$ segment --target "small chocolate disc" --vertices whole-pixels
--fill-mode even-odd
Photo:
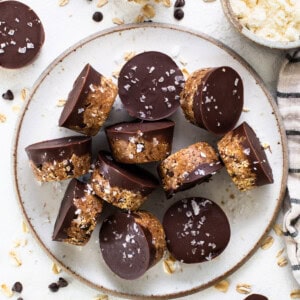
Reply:
[[[171,254],[178,260],[185,263],[197,263],[209,261],[221,254],[228,244],[230,237],[230,226],[227,217],[221,208],[215,203],[210,200],[198,197],[182,199],[172,205],[166,212],[163,219],[163,226],[165,231],[167,243],[167,247]]]
[[[233,128],[237,122],[241,114],[243,106],[243,83],[239,74],[232,68],[225,66],[216,68],[210,69],[204,77],[194,98],[193,105],[193,109],[196,121],[199,126],[206,129],[211,132],[217,134],[224,134]]]
[[[20,68],[28,64],[35,58],[43,44],[45,36],[43,26],[39,18],[31,8],[21,2],[15,1],[1,1],[0,6],[0,67],[15,69]]]
[[[50,140],[44,141],[29,145],[25,149],[27,153],[30,160],[37,165],[45,163],[43,162],[61,161],[65,159],[69,159],[73,154],[79,156],[91,153],[91,149],[92,141],[90,137],[76,136],[72,136],[70,137],[66,137]]]
[[[149,51],[136,55],[125,64],[121,70],[118,83],[119,95],[123,104],[130,115],[139,119],[152,121],[162,119],[169,116],[175,112],[180,104],[180,94],[183,88],[184,82],[184,77],[181,71],[173,60],[165,54],[153,51]]]
[[[151,242],[151,236],[147,237],[150,233],[135,221],[134,215],[120,212],[111,216],[103,222],[100,232],[100,248],[104,259],[109,268],[116,274],[122,278],[127,279],[135,279],[143,275],[149,268],[154,257],[151,250],[152,247]]]

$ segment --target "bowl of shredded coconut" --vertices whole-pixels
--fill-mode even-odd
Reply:
[[[273,48],[282,49],[291,49],[300,47],[300,0],[222,0],[223,9],[225,14],[237,30],[250,39],[259,44]]]

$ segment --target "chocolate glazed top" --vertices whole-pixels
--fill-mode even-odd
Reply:
[[[52,240],[57,241],[61,241],[69,237],[66,235],[65,229],[69,227],[75,215],[75,211],[78,210],[74,204],[74,199],[79,199],[85,196],[86,184],[81,182],[76,179],[72,179],[70,182],[64,195],[54,227],[53,235],[52,236]]]
[[[262,295],[258,294],[252,294],[243,299],[246,300],[268,300],[268,298]]]
[[[207,199],[198,197],[194,197],[181,200],[172,205],[166,212],[163,219],[163,225],[166,236],[168,250],[176,259],[185,263],[196,263],[209,261],[222,253],[226,247],[230,239],[230,226],[227,217],[221,208],[215,203]]]
[[[130,137],[142,134],[142,138],[151,142],[155,136],[159,140],[165,141],[172,142],[175,123],[173,121],[165,120],[155,122],[139,121],[141,120],[133,122],[125,122],[112,125],[113,126],[106,127],[105,131],[107,136],[114,138],[126,140]]]
[[[70,137],[66,137],[50,140],[40,142],[27,146],[25,149],[30,160],[37,165],[45,163],[43,162],[61,161],[65,159],[69,159],[73,154],[80,156],[87,154],[91,154],[92,139],[90,137],[78,136],[72,136]]]
[[[134,215],[123,212],[119,212],[106,219],[103,223],[99,235],[100,243],[100,247],[104,260],[110,269],[116,274],[122,278],[127,279],[136,279],[144,274],[152,264],[154,258],[151,241],[149,244],[149,232],[143,227],[137,223],[136,223]]]
[[[118,82],[119,95],[123,104],[130,115],[140,119],[152,121],[162,119],[169,116],[175,112],[180,104],[180,94],[183,88],[184,82],[184,77],[181,71],[173,60],[165,54],[153,51],[149,51],[136,55],[125,64],[121,70]]]
[[[45,36],[43,26],[39,18],[31,8],[24,4],[17,1],[0,1],[0,66],[13,69],[23,67],[33,60],[38,53],[44,42]]]
[[[147,195],[151,193],[154,189],[158,187],[158,182],[156,178],[152,174],[147,171],[136,166],[131,165],[127,165],[115,162],[112,157],[108,152],[104,151],[100,151],[98,154],[98,159],[96,163],[96,168],[109,182],[111,186],[116,186],[125,189],[139,192],[143,195]]]
[[[242,124],[233,130],[233,136],[237,135],[241,137],[245,137],[246,138],[242,141],[242,145],[244,149],[244,152],[249,159],[250,165],[251,170],[256,174],[256,180],[255,185],[259,186],[272,183],[274,182],[273,177],[272,170],[270,166],[267,158],[265,152],[262,147],[259,140],[254,131],[245,121]]]
[[[241,114],[243,106],[243,83],[241,77],[236,71],[229,67],[223,66],[225,67],[212,68],[203,78],[194,97],[193,108],[195,119],[199,126],[213,133],[221,135],[226,133],[234,127],[238,120]]]
[[[88,93],[94,91],[93,85],[98,86],[100,85],[102,75],[92,68],[91,64],[87,64],[83,69],[74,82],[73,87],[68,96],[68,98],[60,117],[59,122],[59,126],[64,127],[75,126],[84,127],[85,125],[83,122],[83,113],[86,108],[84,104]]]

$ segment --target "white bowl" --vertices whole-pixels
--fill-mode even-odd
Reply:
[[[280,49],[284,50],[297,48],[300,47],[300,39],[296,41],[291,42],[287,41],[272,41],[257,35],[253,32],[248,29],[240,23],[232,8],[230,1],[231,0],[221,0],[222,5],[224,13],[231,23],[236,29],[239,32],[244,36],[256,43],[270,48]]]

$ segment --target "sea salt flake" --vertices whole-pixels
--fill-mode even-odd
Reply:
[[[149,73],[152,73],[155,69],[154,65],[153,67],[152,65],[149,69]]]
[[[28,22],[27,24],[30,28],[31,26],[32,28],[33,24],[32,22]]]
[[[167,87],[167,90],[170,92],[172,92],[176,90],[175,86],[171,86],[171,85]]]
[[[250,148],[247,148],[243,150],[243,153],[247,155],[248,156],[249,156],[251,151]]]
[[[84,112],[84,108],[79,108],[78,110],[78,114],[80,114]]]
[[[8,31],[8,35],[9,35],[13,36],[15,32],[15,30],[11,29]]]
[[[26,46],[28,49],[33,49],[34,48],[34,44],[30,42],[28,42]]]
[[[205,153],[201,152],[200,151],[200,156],[204,158],[206,158],[207,157]]]
[[[239,79],[240,78],[236,78],[234,84],[236,87],[238,85]]]
[[[19,47],[18,49],[18,53],[25,54],[27,49],[26,47]]]
[[[140,143],[139,142],[136,146],[136,151],[137,153],[141,153],[144,149],[145,148],[144,144]]]
[[[125,90],[126,88],[127,92],[129,90],[131,86],[128,84],[127,83],[124,87]]]
[[[195,200],[192,200],[191,203],[193,210],[195,216],[199,215],[200,211],[200,207],[199,206]]]

